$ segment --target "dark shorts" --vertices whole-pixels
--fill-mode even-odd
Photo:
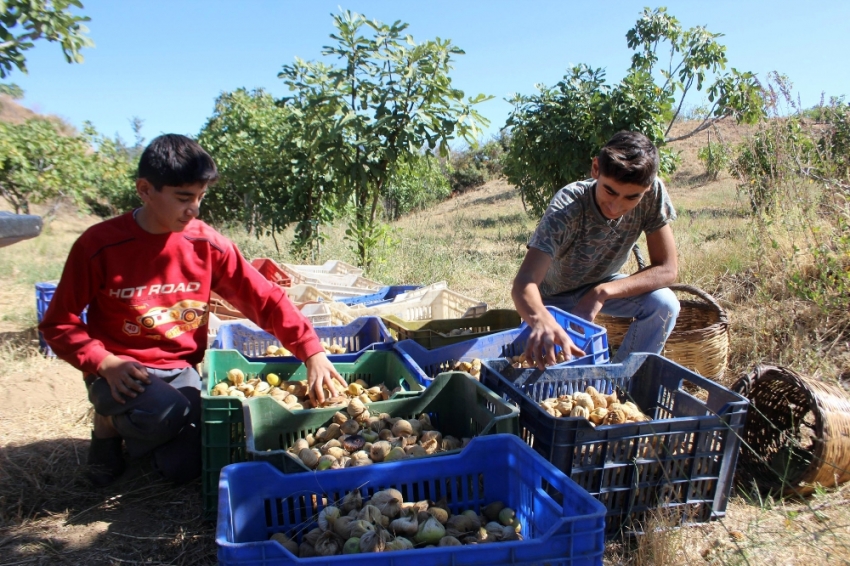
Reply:
[[[116,402],[105,379],[91,375],[85,377],[89,399],[98,414],[112,417],[113,424],[124,440],[131,458],[152,454],[154,466],[168,479],[180,482],[192,479],[200,474],[200,398],[201,378],[193,368],[167,370],[147,368],[151,383],[134,398],[125,397],[125,404]]]

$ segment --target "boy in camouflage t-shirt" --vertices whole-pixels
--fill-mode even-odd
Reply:
[[[525,353],[541,368],[555,362],[554,345],[558,345],[573,355],[583,355],[544,307],[555,306],[592,322],[600,311],[613,316],[635,318],[612,362],[620,362],[631,352],[660,352],[675,323],[680,306],[675,296],[667,287],[677,278],[677,256],[675,242],[669,223],[677,217],[663,184],[656,176],[658,168],[658,150],[644,135],[633,132],[620,132],[609,141],[592,161],[591,179],[570,184],[557,192],[529,242],[526,256],[513,283],[512,296],[518,312],[533,329]],[[641,233],[646,233],[650,266],[629,276],[619,273]]]

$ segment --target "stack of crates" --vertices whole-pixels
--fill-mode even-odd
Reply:
[[[204,383],[201,394],[202,470],[202,495],[204,516],[208,519],[214,519],[217,500],[217,488],[221,468],[232,463],[242,462],[246,460],[243,406],[247,399],[234,396],[213,396],[212,391],[216,384],[227,380],[226,374],[231,368],[243,371],[246,380],[255,376],[265,381],[268,373],[274,373],[282,380],[306,380],[306,366],[295,358],[263,358],[259,361],[249,361],[239,351],[209,349],[206,353],[203,365]],[[395,396],[414,395],[423,390],[415,376],[415,369],[393,350],[377,351],[367,349],[350,362],[337,362],[331,357],[333,365],[348,384],[362,378],[371,386],[383,384],[389,389],[402,388]],[[309,410],[301,410],[299,414],[308,414]]]
[[[287,274],[293,285],[305,284],[314,286],[319,290],[329,295],[335,299],[352,297],[373,294],[385,286],[362,276],[362,270],[336,260],[332,260],[321,266],[281,264],[280,268]]]
[[[333,275],[337,276],[350,275],[362,275],[364,270],[339,260],[327,260],[323,265],[289,264],[285,264],[288,268],[308,276],[313,275]]]
[[[444,287],[432,287],[428,286],[396,296],[391,302],[364,307],[360,305],[354,305],[351,310],[358,316],[375,315],[384,317],[391,315],[406,321],[418,321],[462,318],[480,316],[488,310],[486,303]]]
[[[348,306],[357,305],[364,307],[379,306],[377,305],[387,304],[391,302],[401,295],[422,288],[418,285],[395,285],[393,286],[386,286],[371,294],[339,299],[337,301]]]
[[[733,480],[748,403],[745,398],[661,356],[652,354],[632,354],[624,363],[553,368],[544,371],[514,368],[505,360],[484,360],[481,375],[482,383],[520,409],[520,436],[538,453],[571,478],[606,507],[607,534],[611,537],[633,532],[641,532],[657,520],[664,524],[704,522],[724,516]],[[583,417],[553,417],[538,404],[545,399],[583,391],[591,385],[604,394],[616,392],[622,402],[633,401],[651,421],[595,426]]]

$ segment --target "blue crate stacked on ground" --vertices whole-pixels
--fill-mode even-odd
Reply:
[[[55,292],[57,284],[56,280],[51,282],[41,282],[35,284],[37,319],[38,323],[41,323]],[[44,339],[40,331],[38,334],[40,348],[45,355],[49,357],[55,357],[55,355]],[[87,322],[86,317],[87,309],[84,309],[80,316],[83,322]]]
[[[423,286],[417,285],[395,285],[393,286],[387,286],[383,287],[376,292],[368,295],[344,298],[340,298],[337,302],[350,306],[355,305],[360,305],[364,307],[368,307],[375,306],[392,302],[398,296],[421,288]]]
[[[402,396],[382,404],[381,412],[393,417],[416,420],[422,413],[427,414],[432,427],[444,437],[448,435],[458,439],[494,434],[518,434],[519,410],[464,373],[448,372],[440,375],[423,393],[413,396]],[[273,399],[263,397],[249,400],[243,405],[246,434],[246,450],[249,460],[268,462],[286,473],[310,472],[309,468],[295,455],[288,451],[297,441],[334,422],[334,414],[342,409],[338,407],[314,410],[308,415],[291,411]],[[433,453],[430,457],[440,457],[458,450]]]
[[[214,519],[216,500],[216,488],[220,471],[223,466],[245,460],[245,428],[243,416],[243,398],[232,396],[218,396],[211,394],[215,385],[227,379],[227,372],[232,369],[240,369],[246,378],[257,377],[265,381],[268,373],[274,373],[282,380],[306,380],[306,369],[304,364],[291,358],[281,360],[269,358],[256,362],[249,361],[237,350],[219,350],[211,349],[206,352],[202,368],[204,382],[201,394],[202,498],[204,516],[208,519]],[[395,351],[372,351],[366,350],[352,362],[334,362],[334,366],[348,384],[362,378],[370,386],[385,384],[389,389],[402,388],[393,398],[423,391],[415,376],[415,369]],[[303,415],[309,409],[295,412]],[[377,411],[383,402],[376,402]]]
[[[375,350],[390,350],[395,341],[379,317],[360,317],[349,324],[341,326],[316,327],[315,331],[321,341],[329,346],[333,345],[345,347],[345,353],[328,355],[332,362],[354,362],[360,354],[368,349]],[[239,351],[250,361],[258,361],[267,360],[266,351],[269,346],[281,344],[274,336],[252,325],[234,322],[220,328],[211,348],[218,349],[230,349]],[[274,357],[275,362],[296,362],[295,358]]]
[[[745,398],[667,359],[655,354],[633,354],[622,364],[557,368],[544,371],[514,369],[504,360],[485,360],[480,379],[487,387],[520,407],[521,438],[606,506],[608,536],[650,528],[654,519],[664,524],[704,522],[724,516],[733,480],[748,404]],[[588,420],[578,417],[556,418],[546,412],[538,403],[548,398],[584,391],[589,385],[604,393],[617,392],[621,401],[632,400],[651,421],[594,427]]]
[[[524,321],[518,328],[498,332],[485,336],[430,350],[425,348],[413,340],[403,340],[396,343],[394,348],[418,368],[417,377],[423,385],[428,386],[439,373],[455,369],[457,362],[471,362],[475,359],[504,358],[520,355],[524,352],[531,329]],[[584,351],[586,355],[552,367],[603,364],[608,363],[609,359],[607,336],[605,329],[555,307],[546,308],[576,345]]]
[[[544,564],[570,566],[600,566],[604,550],[604,508],[566,476],[512,435],[492,435],[475,438],[461,453],[437,458],[413,459],[379,465],[331,470],[313,474],[284,475],[267,463],[255,462],[227,466],[222,472],[219,490],[219,510],[216,533],[219,565],[263,566],[297,564],[378,566],[382,565],[461,564],[473,566]],[[277,542],[268,539],[275,533],[283,533],[300,543],[307,532],[316,527],[318,514],[327,505],[339,503],[348,492],[359,490],[365,502],[376,491],[388,488],[399,489],[405,501],[445,500],[453,515],[468,509],[478,512],[489,503],[501,501],[514,510],[522,526],[523,541],[459,546],[423,548],[391,552],[355,554],[304,559],[296,557]],[[559,493],[558,502],[549,493]]]

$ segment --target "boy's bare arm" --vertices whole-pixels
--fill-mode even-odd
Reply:
[[[529,248],[512,285],[512,297],[516,308],[521,317],[532,328],[527,344],[525,354],[541,369],[556,362],[555,344],[574,356],[583,356],[584,352],[572,342],[566,332],[555,320],[545,307],[539,290],[539,286],[551,264],[551,258],[544,252],[535,248]]]
[[[631,297],[643,294],[668,286],[676,281],[678,270],[677,250],[672,230],[669,224],[646,236],[650,260],[650,265],[646,268],[627,277],[598,285],[586,293],[573,310],[573,314],[592,322],[598,314],[606,300],[614,298],[620,298]]]

